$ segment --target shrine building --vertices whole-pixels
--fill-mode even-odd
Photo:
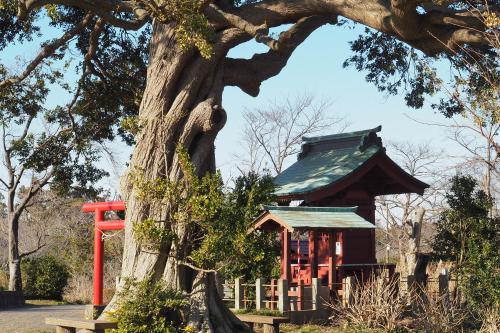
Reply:
[[[266,206],[261,215],[254,221],[254,229],[279,232],[281,241],[281,278],[289,281],[293,285],[311,283],[312,278],[317,278],[331,289],[339,289],[338,285],[344,276],[355,275],[362,278],[377,270],[388,269],[391,275],[394,270],[394,265],[377,264],[376,255],[375,226],[375,197],[381,195],[412,193],[422,194],[428,185],[407,173],[388,156],[380,138],[377,133],[381,131],[380,127],[368,130],[316,137],[304,137],[301,151],[296,162],[277,176],[274,181],[277,187],[278,206]]]

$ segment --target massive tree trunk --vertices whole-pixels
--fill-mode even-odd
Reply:
[[[162,279],[171,287],[190,294],[189,324],[198,331],[225,332],[244,332],[248,330],[225,306],[217,293],[213,274],[190,269],[182,265],[192,248],[193,229],[184,224],[176,225],[173,220],[166,224],[177,237],[176,242],[161,245],[160,251],[156,252],[142,247],[135,239],[132,230],[132,223],[150,218],[157,220],[165,220],[165,206],[148,203],[136,197],[137,187],[130,179],[130,174],[140,169],[146,181],[161,177],[178,180],[182,177],[175,145],[181,144],[187,151],[198,175],[215,171],[214,142],[217,134],[226,122],[225,111],[221,108],[223,63],[228,47],[224,42],[227,34],[217,36],[219,42],[214,44],[214,55],[209,59],[203,59],[195,49],[184,50],[179,47],[175,38],[175,26],[156,23],[154,29],[151,44],[147,83],[140,109],[139,118],[143,126],[139,135],[127,175],[124,176],[122,190],[127,202],[124,257],[121,278],[130,277],[139,280],[147,278]],[[116,302],[116,296],[110,305]]]

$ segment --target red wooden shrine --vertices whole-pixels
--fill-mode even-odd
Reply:
[[[422,194],[428,185],[408,174],[389,158],[377,133],[381,130],[381,126],[369,130],[303,139],[302,149],[297,162],[278,175],[274,180],[277,187],[278,207],[267,206],[263,213],[255,220],[254,229],[279,231],[281,242],[281,278],[286,279],[293,284],[310,284],[312,278],[318,278],[332,289],[340,289],[338,284],[345,275],[356,275],[362,277],[377,269],[388,268],[393,273],[394,265],[377,265],[375,235],[375,197],[381,195],[408,193]],[[338,212],[347,207],[354,207],[349,214]],[[356,224],[354,215],[363,220]],[[316,207],[321,213],[307,208]],[[299,207],[289,207],[292,203]]]
[[[93,305],[98,306],[103,305],[103,275],[104,253],[104,240],[103,236],[105,231],[120,230],[124,228],[124,220],[105,220],[105,213],[108,211],[125,211],[125,201],[113,201],[111,202],[105,202],[85,203],[82,208],[83,212],[91,213],[95,213],[94,238],[94,260],[93,301]]]

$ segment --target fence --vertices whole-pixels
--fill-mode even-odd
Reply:
[[[289,286],[288,280],[279,279],[279,280],[274,279],[266,284],[263,279],[258,279],[253,283],[245,283],[240,279],[235,279],[234,283],[227,282],[223,284],[223,300],[227,302],[234,302],[234,308],[237,310],[249,309],[262,310],[272,310],[282,312],[308,310],[318,310],[321,306],[322,298],[326,299],[328,295],[328,286],[321,286],[319,279],[312,279],[312,283],[308,285]]]
[[[325,303],[340,301],[345,306],[349,306],[352,301],[354,289],[360,284],[354,276],[347,276],[339,283],[323,285],[319,279],[313,278],[311,284],[301,284],[290,286],[288,280],[272,280],[267,285],[263,279],[256,279],[255,283],[245,283],[240,279],[235,279],[234,283],[227,282],[223,284],[223,300],[229,303],[233,303],[236,310],[269,310],[282,312],[319,311],[325,309]],[[401,280],[396,273],[393,278],[400,281],[396,284],[397,292],[410,295],[411,293],[419,290],[428,295],[437,294],[441,296],[450,292],[456,284],[450,277],[445,269],[438,278],[427,278],[423,281],[417,282],[413,275]],[[385,276],[377,278],[378,283],[389,283],[391,277]]]

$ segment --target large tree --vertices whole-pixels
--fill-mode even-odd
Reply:
[[[421,107],[424,95],[435,93],[436,79],[431,70],[419,61],[419,55],[436,56],[443,54],[447,57],[474,56],[473,50],[488,52],[487,28],[480,18],[485,8],[483,1],[349,0],[179,1],[139,0],[131,1],[109,0],[1,0],[2,11],[0,23],[2,48],[15,39],[26,39],[42,31],[34,25],[43,13],[48,13],[54,26],[66,30],[61,38],[46,42],[40,54],[20,73],[0,83],[0,87],[17,84],[48,58],[61,58],[60,52],[69,46],[77,48],[83,56],[81,66],[83,72],[77,86],[82,92],[79,98],[79,111],[73,110],[76,130],[92,130],[99,134],[116,128],[114,122],[138,110],[138,119],[126,122],[134,131],[135,148],[128,173],[123,177],[122,191],[127,201],[125,240],[122,276],[140,280],[150,277],[163,280],[172,287],[186,291],[190,298],[189,322],[199,331],[236,332],[247,330],[224,306],[217,294],[213,274],[206,271],[188,269],[183,265],[195,245],[191,240],[196,231],[192,225],[167,221],[161,224],[175,235],[156,252],[148,251],[136,239],[132,231],[133,222],[150,219],[164,221],[169,206],[152,204],[140,199],[140,190],[129,175],[140,172],[142,179],[153,182],[158,179],[176,180],[184,177],[176,145],[181,144],[188,153],[198,176],[215,170],[214,139],[226,122],[226,114],[222,107],[222,93],[225,86],[236,86],[252,96],[258,96],[261,82],[278,74],[286,64],[293,51],[315,30],[326,24],[342,24],[346,19],[371,28],[351,46],[355,54],[348,62],[361,70],[369,70],[367,78],[381,89],[394,93],[407,87],[406,99],[409,106]],[[253,55],[250,59],[236,59],[227,56],[231,49],[252,39],[269,46],[268,52]],[[285,30],[276,39],[268,30],[282,25]],[[149,43],[149,55],[144,53],[145,46]],[[147,73],[142,69],[147,59]],[[138,30],[133,36],[128,30]],[[76,45],[70,42],[76,37]]]

